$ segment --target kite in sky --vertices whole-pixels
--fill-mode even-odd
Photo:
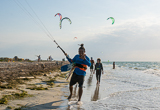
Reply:
[[[113,17],[109,17],[108,19],[107,17],[107,20],[111,19],[112,21],[112,26],[114,24],[115,20]]]
[[[78,38],[76,37],[74,37],[74,40]]]
[[[67,20],[71,23],[70,24],[72,23],[70,19],[68,17],[64,17],[61,21],[60,19],[60,30],[62,27],[62,21],[66,19]]]
[[[55,16],[59,15],[61,21],[62,18],[62,15],[59,13],[58,12]]]

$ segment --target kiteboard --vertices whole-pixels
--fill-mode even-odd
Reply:
[[[61,66],[61,72],[65,72],[71,70],[72,68],[72,64],[69,64]]]
[[[75,68],[75,66],[73,66],[71,70],[69,72],[67,76],[66,80],[69,80],[72,75]]]

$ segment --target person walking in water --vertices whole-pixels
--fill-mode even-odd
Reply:
[[[113,62],[113,69],[115,69],[115,62]]]
[[[93,72],[93,65],[95,65],[93,58],[91,56],[91,64],[90,69],[91,75]]]
[[[79,86],[79,96],[77,104],[81,104],[81,98],[83,91],[83,86],[84,78],[86,74],[87,65],[88,66],[90,67],[91,65],[90,60],[85,53],[85,49],[83,45],[84,44],[79,45],[81,46],[79,49],[79,54],[75,55],[75,57],[73,59],[69,58],[70,57],[66,54],[65,53],[67,60],[71,63],[73,63],[74,61],[75,65],[75,69],[71,78],[69,85],[70,94],[68,98],[68,100],[70,100],[72,96],[73,86],[75,84],[78,82]]]
[[[96,70],[96,74],[97,84],[101,85],[100,84],[101,72],[103,75],[103,66],[101,62],[101,59],[99,58],[98,57],[97,62],[95,65],[94,74]]]

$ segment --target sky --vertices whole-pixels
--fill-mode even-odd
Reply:
[[[49,33],[65,51],[72,59],[78,52],[79,44],[83,43],[86,50],[86,55],[89,57],[93,57],[94,61],[95,59],[100,58],[104,61],[160,61],[160,42],[160,12],[159,14],[160,6],[160,0],[78,0],[33,0],[0,0],[0,57],[7,57],[12,58],[17,55],[20,58],[28,58],[32,60],[38,59],[36,55],[41,55],[42,60],[46,60],[50,54],[55,60],[60,60],[65,57],[63,53],[57,47],[53,41],[48,37]],[[62,29],[59,28],[59,24],[60,20],[58,16],[53,16],[57,13],[61,13],[62,17],[69,17],[73,23],[71,25],[66,19],[62,23]],[[112,26],[112,20],[107,20],[108,17],[114,17],[115,22]],[[78,39],[74,39],[75,36]]]

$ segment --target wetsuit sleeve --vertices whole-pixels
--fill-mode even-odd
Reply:
[[[90,67],[91,65],[90,59],[86,56],[86,59],[82,61],[84,62],[84,63]]]
[[[76,56],[72,59],[66,56],[67,60],[71,63],[75,61],[76,57],[75,59]]]
[[[101,68],[103,72],[103,66],[101,62]]]
[[[66,57],[69,62],[72,63],[70,58]]]
[[[96,68],[97,64],[95,64],[95,71],[97,67]]]
[[[72,60],[72,62],[76,62],[77,56],[76,54]]]

